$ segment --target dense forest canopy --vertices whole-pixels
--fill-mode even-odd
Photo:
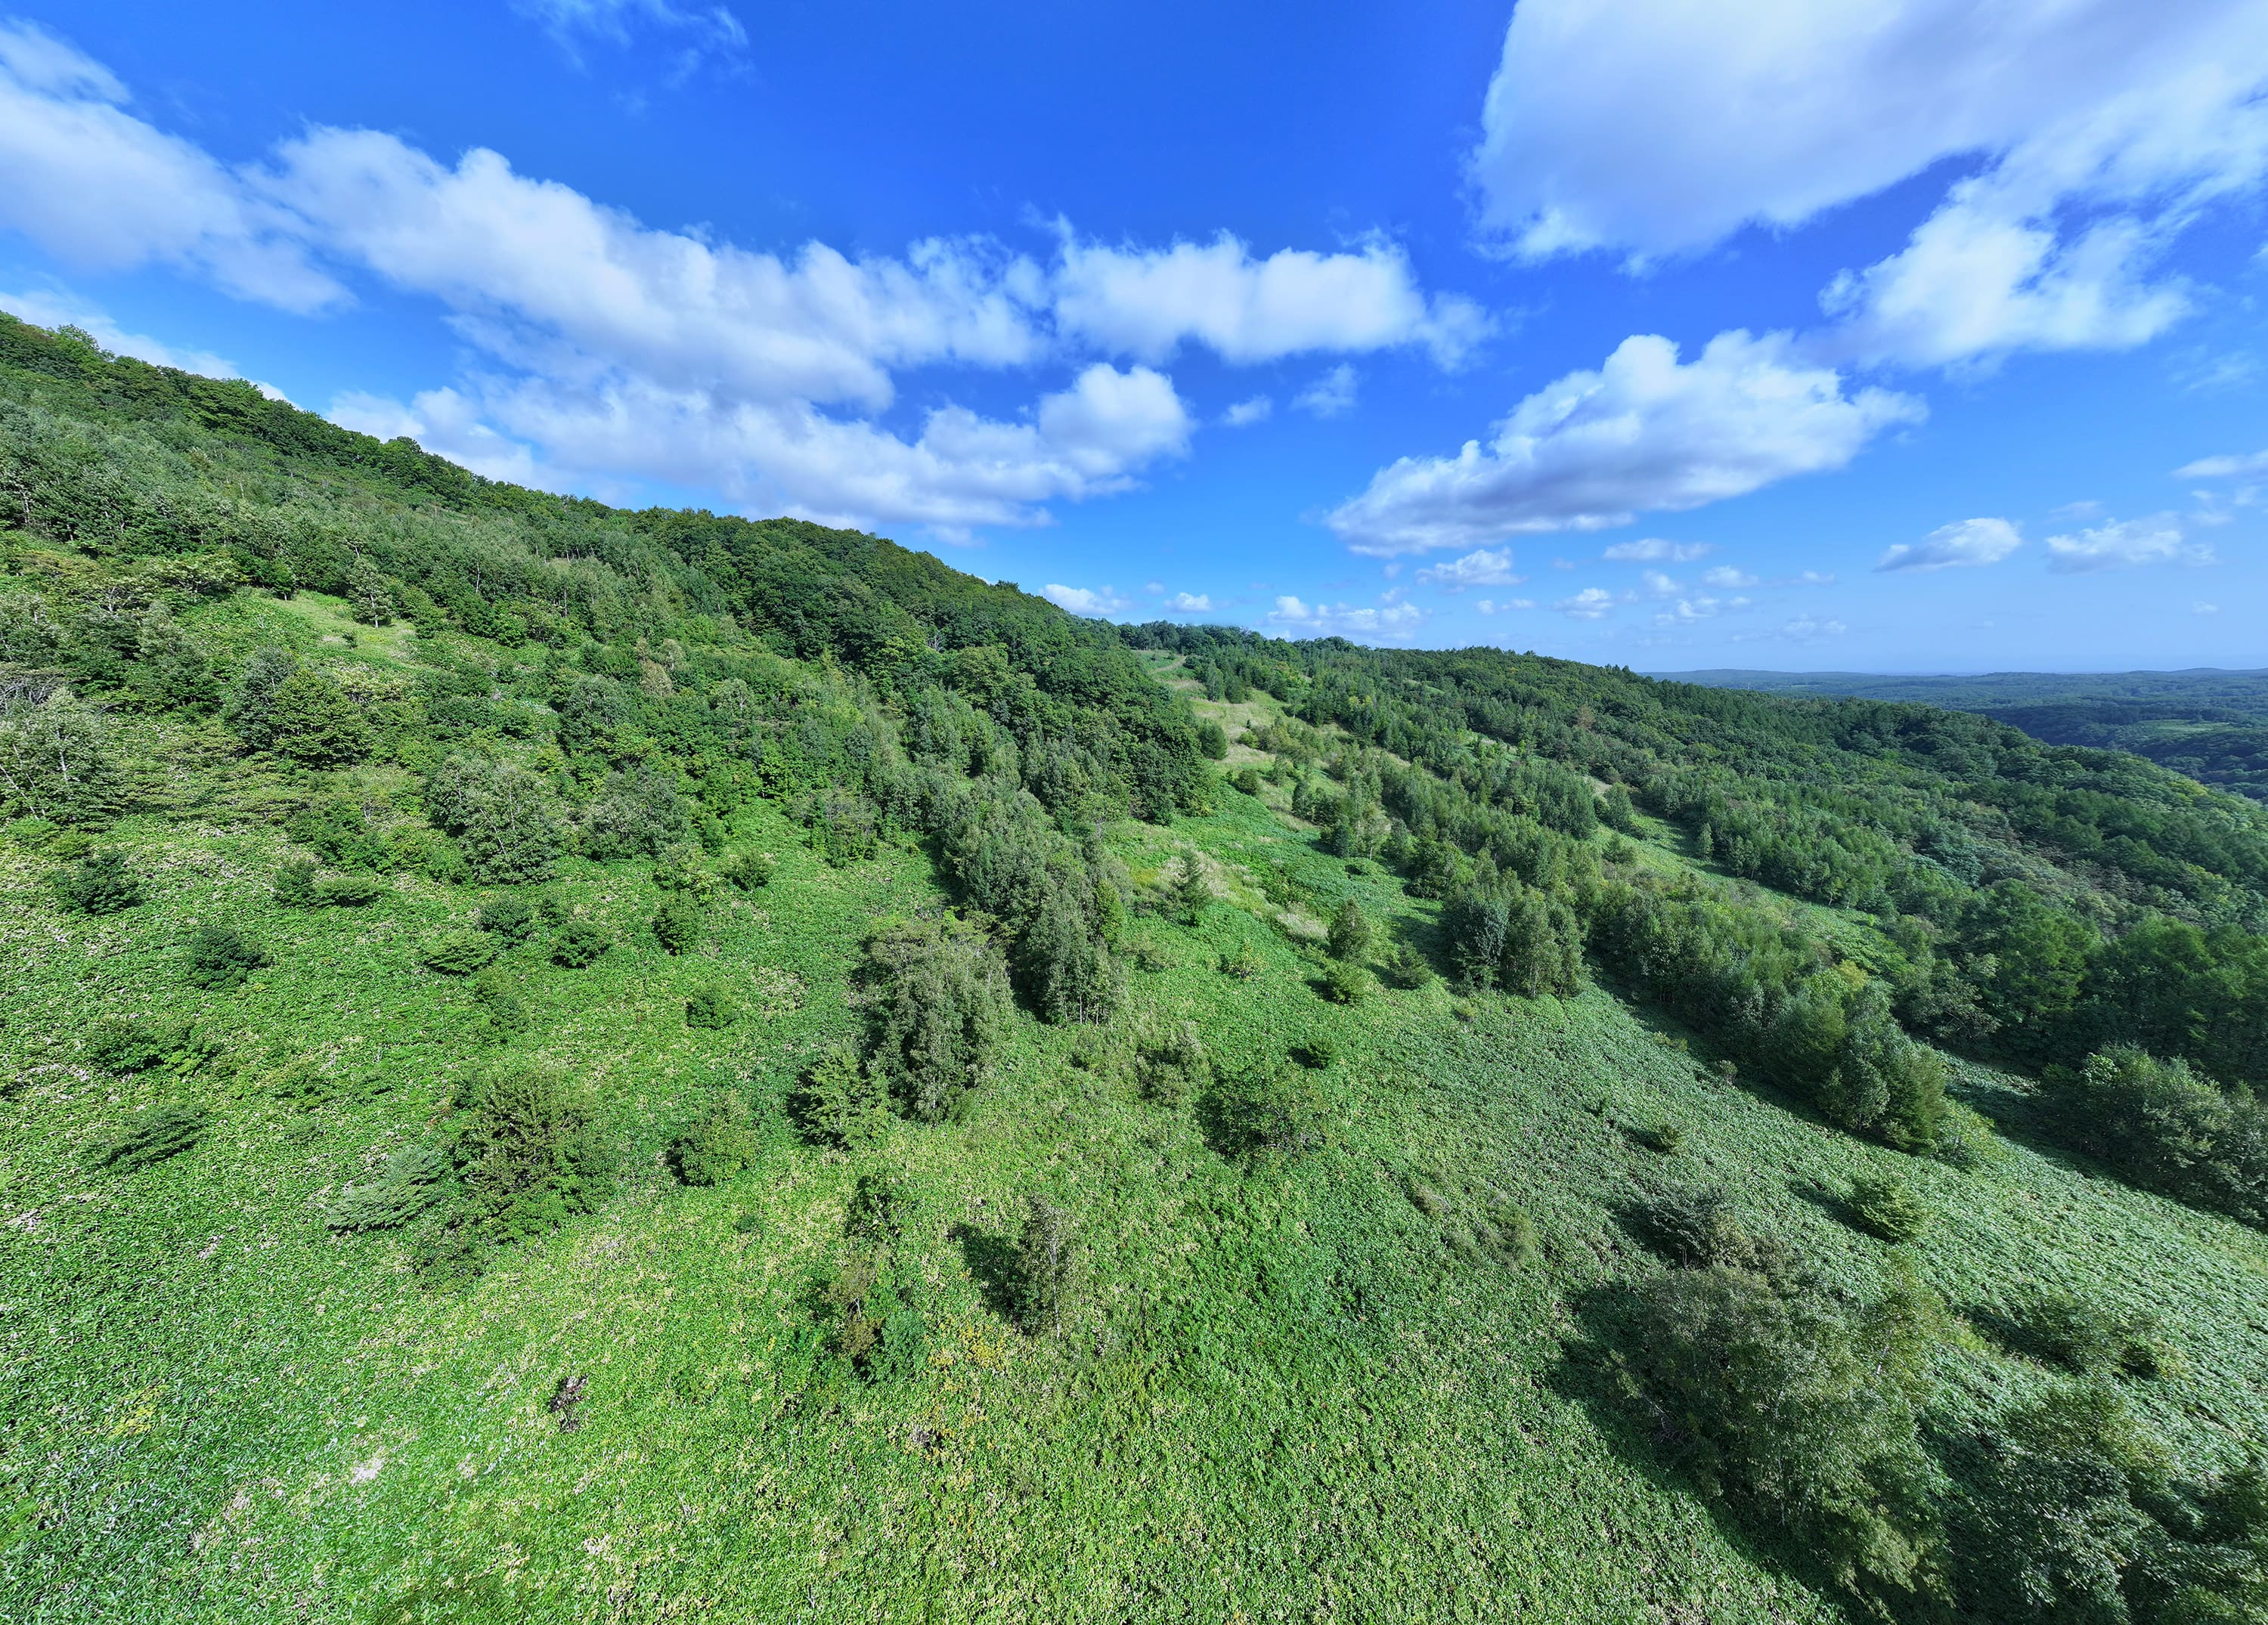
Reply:
[[[2042,739],[1988,716],[1902,699],[1767,695],[1494,650],[1396,651],[1209,627],[1094,622],[864,532],[563,498],[484,480],[401,440],[380,443],[264,396],[0,319],[0,818],[37,880],[20,972],[99,939],[137,967],[117,1007],[0,1026],[22,1069],[8,1096],[30,1167],[63,1121],[74,1149],[40,1175],[152,1191],[261,1110],[288,1114],[293,1148],[415,1086],[431,1091],[308,1199],[321,1247],[414,1295],[461,1292],[622,1207],[726,1189],[760,1166],[780,1192],[841,1174],[824,1266],[758,1314],[793,1375],[765,1428],[989,1369],[974,1298],[949,1328],[933,1247],[954,1239],[991,1321],[1053,1348],[1101,1415],[1203,1359],[1216,1396],[1269,1363],[1190,1307],[1211,1292],[1274,1305],[1308,1338],[1269,1379],[1338,1393],[1378,1323],[1445,1311],[1379,1251],[1410,1222],[1445,1266],[1581,1307],[1514,1340],[1594,1337],[1562,1382],[1800,1558],[1805,1580],[1859,1614],[2206,1621],[2268,1600],[2268,1502],[2243,1452],[2175,1456],[2139,1416],[2177,1425],[2146,1386],[2193,1379],[2163,1323],[2065,1294],[1950,1306],[1911,1249],[2008,1158],[2003,1130],[2178,1204],[2179,1224],[2268,1224],[2268,811],[2125,752]],[[1814,1127],[1859,1173],[1810,1204],[1897,1253],[1862,1273],[1822,1267],[1709,1180],[1627,1173],[1629,1158],[1677,1166],[1691,1122],[1616,1120],[1595,1074],[1526,1099],[1601,1133],[1623,1195],[1541,1226],[1506,1182],[1362,1140],[1425,1085],[1367,1038],[1562,1065],[1581,1020],[1621,1019],[1642,1009],[1682,1096]],[[92,1607],[92,1570],[147,1562],[156,1510],[93,1527],[64,1507],[109,1469],[50,1431],[0,1568],[61,1616]],[[1006,1234],[925,1210],[945,1152],[1015,1131],[1041,1145]],[[641,1026],[628,1056],[579,1052],[572,980],[637,958],[638,981],[689,975],[661,1041]],[[245,1001],[346,961],[367,967],[322,997],[406,1000],[320,1055],[291,1050],[316,1002],[251,1026]],[[50,1317],[151,1265],[92,1227],[19,1277]],[[1292,1238],[1161,1287],[1174,1224]],[[828,950],[755,982],[717,947],[727,920]],[[1011,1126],[984,1115],[1019,1066],[1079,1090]],[[55,1417],[91,1403],[61,1334],[39,1356]],[[656,1113],[638,1090],[703,1044],[718,1070]],[[562,1376],[538,1423],[574,1431],[588,1375]],[[761,996],[797,1040],[737,1049]],[[2009,1077],[1998,1129],[1955,1085]],[[1254,1010],[1334,1020],[1286,1048]],[[189,872],[226,875],[225,907],[179,904]],[[951,1430],[937,1411],[900,1436],[917,1460]],[[416,1084],[339,1054],[412,1052]],[[275,856],[256,877],[220,846],[239,835]],[[1324,1264],[1293,1200],[1341,1239]],[[150,1009],[151,974],[202,1013]],[[1100,1100],[1149,1126],[1098,1129]]]

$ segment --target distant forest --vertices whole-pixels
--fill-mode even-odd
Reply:
[[[1671,674],[1675,680],[1711,687],[1744,688],[1778,695],[1915,702],[1985,714],[2046,743],[2129,751],[2209,785],[2268,801],[2268,670],[2198,670],[2078,674],[2004,673],[1971,676],[1887,676],[1854,673],[1716,670]]]

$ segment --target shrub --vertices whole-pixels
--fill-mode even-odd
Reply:
[[[560,929],[552,946],[551,958],[555,964],[568,968],[585,967],[596,962],[612,945],[612,937],[597,922],[586,917],[575,917],[568,920]]]
[[[850,1364],[861,1380],[877,1384],[909,1376],[920,1369],[926,1352],[927,1327],[921,1312],[920,1276],[917,1269],[901,1267],[887,1246],[858,1250],[815,1283],[814,1307],[827,1328],[829,1350]]]
[[[68,910],[92,916],[111,915],[139,905],[145,898],[141,879],[128,868],[125,853],[113,849],[92,853],[71,870],[57,871],[53,879],[61,903]]]
[[[373,1180],[346,1186],[332,1206],[326,1221],[330,1229],[343,1232],[381,1231],[406,1226],[447,1197],[451,1165],[446,1155],[431,1147],[409,1146],[394,1152]]]
[[[332,864],[350,868],[381,868],[392,862],[393,850],[371,827],[361,803],[348,795],[331,795],[321,798],[293,816],[289,826],[291,836]]]
[[[1231,783],[1233,788],[1241,793],[1257,798],[1262,793],[1262,778],[1256,768],[1249,765],[1238,768],[1231,776]]]
[[[887,1172],[875,1171],[860,1174],[846,1210],[844,1228],[845,1235],[883,1244],[899,1239],[911,1219],[913,1202],[895,1178]]]
[[[1719,1266],[1756,1268],[1760,1262],[1757,1242],[1734,1217],[1731,1198],[1720,1186],[1667,1188],[1656,1191],[1631,1210],[1631,1226],[1648,1246],[1673,1264],[1702,1269]]]
[[[1303,1071],[1282,1066],[1262,1066],[1218,1081],[1207,1103],[1216,1145],[1227,1154],[1261,1165],[1296,1161],[1320,1148],[1328,1139],[1331,1114],[1318,1085]]]
[[[231,926],[210,924],[198,927],[189,937],[185,957],[185,977],[192,985],[213,990],[226,990],[240,985],[253,970],[265,967],[271,961],[265,950]]]
[[[817,1143],[847,1149],[869,1143],[880,1135],[887,1114],[888,1095],[886,1081],[847,1048],[838,1048],[821,1056],[805,1071],[789,1101],[791,1114],[807,1138]]]
[[[1064,1313],[1075,1299],[1080,1261],[1078,1239],[1068,1214],[1045,1198],[1033,1196],[1018,1239],[1013,1299],[1018,1322],[1027,1334],[1060,1333]]]
[[[688,1185],[703,1187],[718,1185],[736,1175],[759,1157],[761,1146],[751,1112],[737,1092],[728,1091],[701,1121],[677,1139],[671,1148],[671,1159],[681,1179]]]
[[[897,923],[877,931],[866,943],[866,977],[880,984],[880,996],[873,1007],[872,1064],[913,1118],[932,1123],[943,1118],[958,1098],[976,1085],[1005,1034],[1011,1011],[1005,967],[990,938],[963,923]]]
[[[1881,1239],[1896,1244],[1916,1240],[1926,1229],[1933,1215],[1927,1203],[1907,1182],[1893,1174],[1855,1175],[1845,1204],[1857,1226]]]
[[[483,905],[477,920],[479,929],[512,945],[523,944],[534,934],[537,924],[536,910],[526,896],[517,892],[508,892]]]
[[[452,1157],[477,1224],[493,1239],[506,1240],[553,1229],[571,1212],[590,1210],[602,1195],[613,1172],[613,1151],[596,1128],[594,1107],[586,1091],[549,1070],[520,1066],[495,1071],[479,1080],[465,1098]]]
[[[688,1027],[707,1030],[721,1030],[733,1025],[740,1014],[739,1005],[722,987],[711,984],[696,988],[689,996],[686,1004],[686,1021]]]
[[[1211,1066],[1193,1022],[1185,1020],[1160,1031],[1147,1033],[1137,1043],[1137,1080],[1145,1097],[1161,1105],[1175,1106],[1202,1090],[1211,1078]]]
[[[1640,1286],[1623,1370],[1628,1393],[1646,1409],[1706,1493],[1739,1498],[1772,1521],[1790,1525],[1844,1585],[1909,1593],[1930,1589],[1940,1540],[1932,1501],[1936,1478],[1918,1440],[1917,1408],[1944,1321],[1942,1306],[1906,1272],[1881,1301],[1848,1312],[1824,1290],[1804,1282],[1778,1282],[1743,1268],[1673,1268]]]
[[[161,1020],[135,1021],[106,1018],[90,1029],[86,1054],[89,1063],[99,1070],[122,1077],[155,1067],[173,1055],[183,1041],[188,1030],[185,1023]]]
[[[743,891],[753,891],[770,886],[776,871],[776,862],[770,854],[743,850],[728,857],[719,865],[718,872],[728,883]]]
[[[1950,1165],[1970,1173],[2005,1162],[2008,1152],[1985,1116],[1965,1104],[1948,1099],[1931,1154]]]
[[[1663,1120],[1639,1129],[1636,1136],[1646,1148],[1660,1154],[1669,1155],[1678,1152],[1685,1143],[1685,1132],[1682,1126],[1671,1121]]]
[[[522,1031],[528,1023],[526,1010],[516,986],[500,967],[492,964],[473,978],[472,986],[475,997],[487,1011],[493,1030],[501,1035]]]
[[[314,902],[322,906],[356,908],[368,906],[385,894],[389,888],[379,876],[367,873],[354,873],[326,877],[315,882],[313,890]]]
[[[1360,965],[1347,960],[1333,960],[1325,968],[1322,978],[1322,990],[1326,997],[1338,1004],[1351,1005],[1361,1003],[1374,990],[1375,983],[1368,970]]]
[[[1334,1064],[1338,1057],[1338,1050],[1336,1041],[1327,1035],[1317,1035],[1290,1050],[1291,1057],[1301,1066],[1312,1070],[1323,1070]]]
[[[318,865],[312,860],[299,859],[287,862],[279,868],[273,881],[272,897],[279,906],[305,908],[316,906],[315,883]]]
[[[2183,1364],[2178,1351],[2167,1341],[2158,1319],[2146,1313],[2127,1316],[2114,1315],[2070,1292],[2049,1291],[2023,1301],[2007,1320],[2010,1339],[2021,1351],[2088,1377],[2117,1373],[2154,1379],[2177,1371]]]
[[[478,930],[460,930],[448,932],[429,943],[421,955],[422,963],[438,974],[458,977],[471,975],[492,961],[499,951],[494,938]]]
[[[211,1116],[206,1107],[188,1102],[173,1101],[156,1105],[129,1118],[118,1136],[98,1155],[99,1165],[115,1170],[130,1171],[159,1162],[191,1149],[202,1138]]]
[[[1245,981],[1258,974],[1263,967],[1261,957],[1250,941],[1241,942],[1232,952],[1219,956],[1220,973],[1240,981]]]
[[[667,895],[652,920],[652,930],[657,941],[670,955],[680,955],[695,948],[700,941],[704,914],[698,899],[689,893],[679,892]]]
[[[1199,722],[1197,732],[1199,752],[1209,760],[1223,761],[1228,754],[1229,743],[1225,729],[1216,721],[1207,719]]]
[[[1016,968],[1035,1012],[1049,1022],[1101,1022],[1108,1019],[1123,992],[1123,974],[1090,907],[1088,888],[1079,881],[1051,879],[1045,886],[1038,910],[1015,946]]]

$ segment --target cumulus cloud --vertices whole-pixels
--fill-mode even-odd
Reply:
[[[1574,619],[1591,621],[1602,619],[1611,612],[1614,601],[1612,594],[1603,589],[1594,586],[1583,589],[1576,593],[1554,604],[1554,609]]]
[[[1375,237],[1354,251],[1326,254],[1289,248],[1256,259],[1244,243],[1226,232],[1207,245],[1182,241],[1160,249],[1080,243],[1066,229],[1055,276],[1055,310],[1062,327],[1106,352],[1162,363],[1185,342],[1201,342],[1234,365],[1312,352],[1366,352],[1408,346],[1422,347],[1445,365],[1455,365],[1488,331],[1491,323],[1477,305],[1458,296],[1425,296],[1402,247]]]
[[[1918,542],[1894,544],[1887,549],[1874,568],[1880,572],[1924,572],[1950,568],[1979,567],[1999,562],[2021,547],[2021,538],[2017,526],[2002,518],[1974,518],[1942,526]]]
[[[1701,578],[1705,585],[1721,590],[1731,590],[1754,586],[1759,584],[1759,577],[1731,566],[1718,566],[1703,572]]]
[[[1351,607],[1344,603],[1309,605],[1295,595],[1278,595],[1274,609],[1264,617],[1268,622],[1296,636],[1318,637],[1332,636],[1404,637],[1413,632],[1426,618],[1424,612],[1408,602],[1393,602],[1376,607]]]
[[[1223,415],[1221,421],[1225,426],[1233,428],[1248,426],[1266,420],[1272,415],[1273,402],[1270,396],[1259,395],[1232,404]]]
[[[1487,544],[1521,533],[1600,529],[1627,523],[1639,511],[1686,510],[1757,489],[1784,478],[1843,467],[1881,430],[1923,416],[1918,401],[1876,387],[1846,393],[1837,372],[1800,358],[1786,335],[1719,335],[1689,364],[1668,339],[1647,335],[1626,339],[1597,371],[1572,372],[1528,396],[1498,426],[1489,445],[1469,440],[1455,458],[1403,459],[1375,474],[1367,489],[1329,514],[1327,523],[1359,554],[1387,555]]]
[[[1157,460],[1185,452],[1194,423],[1158,361],[1188,344],[1208,347],[1231,364],[1404,347],[1453,363],[1488,328],[1477,306],[1422,290],[1404,252],[1382,238],[1340,252],[1256,254],[1232,238],[1153,250],[1089,245],[1061,227],[1051,258],[976,238],[925,239],[894,254],[848,254],[818,241],[777,253],[659,228],[479,148],[446,161],[384,132],[312,127],[254,166],[229,167],[129,111],[126,89],[99,64],[26,24],[0,31],[0,220],[75,261],[114,268],[158,261],[188,269],[238,295],[303,311],[344,300],[343,275],[365,275],[438,304],[475,358],[447,387],[401,402],[344,401],[342,415],[400,423],[446,456],[539,482],[665,479],[820,519],[924,524],[951,540],[972,526],[1047,524],[1049,504],[1127,489]],[[997,417],[946,401],[906,423],[885,425],[904,370],[1058,371],[1059,386]],[[730,11],[655,0],[530,0],[534,15],[566,35],[601,39],[639,27],[725,30]]]
[[[1714,616],[1725,610],[1747,607],[1749,600],[1742,597],[1726,600],[1709,596],[1680,599],[1672,608],[1656,614],[1654,620],[1656,627],[1668,628],[1689,625]]]
[[[1341,364],[1328,371],[1292,399],[1292,407],[1321,419],[1338,416],[1351,409],[1357,401],[1358,376],[1351,364]]]
[[[1526,578],[1512,572],[1513,559],[1509,549],[1493,551],[1478,549],[1454,561],[1419,570],[1414,578],[1421,585],[1439,585],[1451,592],[1461,592],[1471,586],[1517,585]]]
[[[231,293],[304,312],[335,304],[345,297],[339,284],[311,261],[287,215],[249,192],[238,174],[189,143],[162,133],[126,110],[128,91],[107,69],[27,21],[0,21],[0,227],[18,231],[66,262],[95,270],[124,270],[155,262],[202,275]]]
[[[1658,538],[1647,538],[1614,544],[1605,548],[1602,556],[1609,562],[1691,562],[1716,551],[1715,543],[1678,543]]]
[[[2184,479],[2222,479],[2268,475],[2268,449],[2253,453],[2209,456],[2186,464],[2174,471],[2174,477]]]
[[[2268,33],[2250,0],[2179,0],[2154,8],[2121,0],[2017,0],[1981,9],[1966,0],[1857,0],[1830,6],[1703,7],[1658,0],[1602,8],[1576,0],[1521,0],[1484,108],[1484,139],[1471,159],[1485,224],[1526,258],[1612,247],[1642,258],[1704,250],[1747,224],[1786,229],[1954,159],[1968,167],[1899,254],[1832,284],[1829,303],[1848,323],[1840,354],[1928,364],[2029,348],[2109,347],[2140,342],[2180,316],[2190,297],[2177,282],[2151,279],[2165,248],[2207,202],[2257,186],[2268,165]]]
[[[1118,596],[1108,585],[1096,591],[1049,583],[1043,589],[1044,596],[1070,612],[1084,616],[1095,617],[1121,614],[1132,607],[1130,601]]]
[[[1169,612],[1180,614],[1202,614],[1211,613],[1215,607],[1209,595],[1182,592],[1174,594],[1167,601],[1166,607]]]
[[[2187,541],[2176,518],[2169,513],[2142,518],[2112,522],[2073,534],[2052,536],[2046,542],[2051,569],[2061,573],[2081,573],[2163,563],[2201,567],[2215,562],[2211,547]]]

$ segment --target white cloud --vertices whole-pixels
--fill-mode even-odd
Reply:
[[[1215,606],[1208,595],[1183,592],[1174,594],[1165,606],[1170,612],[1181,614],[1204,614],[1213,612]]]
[[[1759,584],[1759,577],[1731,566],[1718,566],[1703,572],[1701,578],[1705,585],[1721,590],[1731,590],[1755,586]]]
[[[2268,449],[2255,453],[2212,456],[2194,460],[2174,471],[2174,477],[2183,479],[2209,479],[2238,478],[2268,474]]]
[[[1703,620],[1712,618],[1723,610],[1747,607],[1749,600],[1743,598],[1721,600],[1713,597],[1704,596],[1691,599],[1680,599],[1672,609],[1657,613],[1653,620],[1657,627],[1667,628],[1691,624]]]
[[[1604,559],[1616,562],[1684,562],[1699,559],[1717,550],[1714,543],[1677,543],[1657,538],[1647,538],[1610,545],[1602,553]]]
[[[2051,536],[2046,542],[2051,569],[2062,573],[2080,573],[2161,563],[2201,566],[2214,562],[2213,550],[2205,545],[2188,542],[2173,514],[2161,514],[2139,519],[2112,522],[2071,535]]]
[[[2180,316],[2190,297],[2179,283],[2151,280],[2167,246],[2207,202],[2256,187],[2268,166],[2268,32],[2255,0],[2178,0],[2156,7],[2123,0],[1845,0],[1834,5],[1695,6],[1680,0],[1636,0],[1604,8],[1577,0],[1521,0],[1484,109],[1484,139],[1471,163],[1487,226],[1528,258],[1609,246],[1645,258],[1705,249],[1745,225],[1790,228],[1953,159],[1968,166],[1903,252],[1834,283],[1829,302],[1851,322],[1837,353],[1927,365],[2024,348],[2114,347],[2142,342]]]
[[[1799,585],[1832,585],[1837,578],[1835,573],[1807,570],[1799,573],[1793,580]]]
[[[1291,405],[1318,418],[1336,417],[1351,409],[1357,400],[1358,377],[1351,364],[1342,364],[1328,371],[1311,386],[1294,397]]]
[[[0,308],[28,323],[49,328],[68,325],[82,328],[109,353],[133,357],[154,364],[222,379],[235,379],[241,375],[232,362],[203,350],[177,349],[156,338],[123,330],[99,308],[70,297],[49,291],[28,290],[18,293],[0,292]]]
[[[1673,596],[1681,590],[1680,584],[1662,571],[1650,570],[1641,572],[1639,587],[1631,595],[1659,599]]]
[[[1227,427],[1243,427],[1266,421],[1273,412],[1273,401],[1270,396],[1259,395],[1232,404],[1223,415],[1221,421]]]
[[[1797,642],[1808,642],[1839,636],[1845,634],[1847,629],[1845,623],[1838,620],[1805,615],[1800,615],[1786,622],[1780,629],[1781,636]]]
[[[1056,317],[1064,328],[1108,352],[1161,363],[1187,342],[1201,342],[1233,364],[1251,364],[1309,352],[1366,352],[1407,346],[1423,347],[1443,365],[1454,365],[1490,330],[1480,307],[1458,296],[1425,296],[1402,247],[1374,237],[1351,253],[1322,254],[1291,248],[1256,260],[1244,243],[1225,232],[1208,244],[1179,241],[1166,248],[1110,247],[1079,241],[1065,229],[1055,279]]]
[[[1366,490],[1330,513],[1326,522],[1359,553],[1382,555],[1487,544],[1520,533],[1607,528],[1649,510],[1683,511],[1746,493],[1793,475],[1841,467],[1883,429],[1922,417],[1922,405],[1910,397],[1872,387],[1846,394],[1836,371],[1800,359],[1786,335],[1720,334],[1690,363],[1680,364],[1677,347],[1666,338],[1645,335],[1624,340],[1599,371],[1572,372],[1523,400],[1485,446],[1472,440],[1454,458],[1403,459],[1375,474]]]
[[[1132,607],[1130,601],[1120,597],[1108,585],[1097,591],[1049,583],[1043,589],[1044,596],[1072,614],[1092,617],[1122,614]]]
[[[710,55],[737,59],[747,51],[747,32],[734,13],[721,4],[681,7],[665,0],[513,0],[513,10],[541,25],[563,48],[573,55],[585,40],[597,40],[618,46],[629,43],[637,26],[663,31],[681,40],[680,62],[681,74]]]
[[[1526,578],[1512,572],[1513,558],[1509,549],[1491,551],[1481,548],[1449,562],[1419,570],[1414,578],[1420,584],[1439,585],[1451,592],[1461,592],[1471,586],[1517,585]]]
[[[1886,550],[1875,567],[1878,572],[1923,572],[1951,568],[1987,566],[2002,561],[2021,547],[2021,533],[2013,523],[1999,518],[1974,518],[1942,526],[1918,542],[1894,544]]]
[[[1603,589],[1594,586],[1587,588],[1552,605],[1555,610],[1579,620],[1599,620],[1609,614],[1613,605],[1613,596]]]
[[[236,174],[192,144],[164,134],[124,110],[127,91],[109,71],[32,23],[0,20],[0,228],[15,230],[65,261],[96,270],[124,270],[157,261],[204,275],[230,292],[304,312],[336,303],[343,290],[312,263],[292,235],[289,217],[248,193]]]
[[[1331,636],[1407,637],[1427,618],[1423,611],[1406,602],[1387,604],[1381,607],[1351,607],[1343,602],[1334,605],[1309,605],[1294,595],[1278,595],[1274,609],[1264,617],[1269,623],[1301,636],[1320,637]]]
[[[2211,614],[2219,613],[2219,605],[2203,600],[2193,601],[2191,607],[2193,613],[2200,614]]]

